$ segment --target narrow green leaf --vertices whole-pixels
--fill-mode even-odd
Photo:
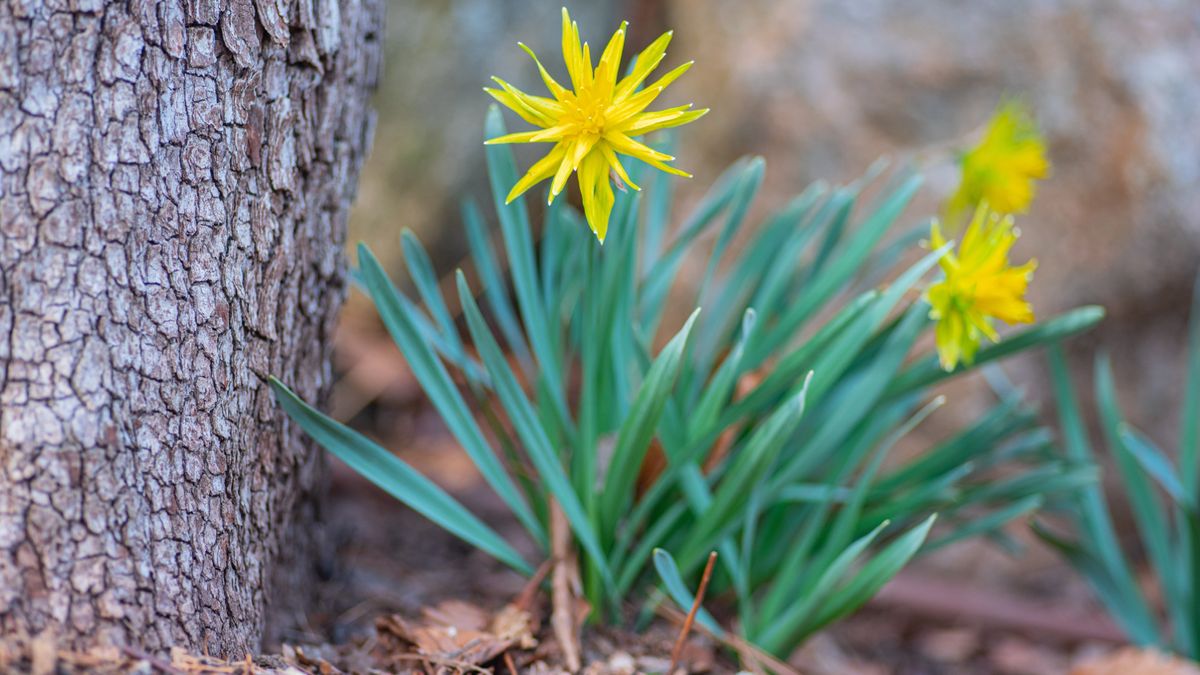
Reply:
[[[972,365],[960,364],[955,370],[948,372],[941,368],[936,355],[932,355],[911,365],[889,384],[887,395],[891,397],[902,395],[934,384],[979,367],[985,364],[1031,348],[1052,344],[1089,329],[1099,322],[1104,316],[1104,308],[1096,306],[1087,306],[1076,309],[1027,329],[1015,332],[997,343],[984,347],[978,352]]]
[[[915,194],[921,182],[920,176],[909,177],[866,219],[833,260],[810,280],[795,303],[780,320],[777,328],[763,343],[755,353],[752,363],[757,363],[778,346],[790,340],[796,331],[836,292],[840,289],[856,274],[879,240],[887,231]]]
[[[486,301],[507,343],[528,377],[532,380],[536,372],[527,346],[508,296],[507,285],[500,274],[499,267],[493,248],[485,230],[483,218],[474,200],[465,200],[462,205],[462,215],[472,259],[484,290]]]
[[[857,575],[833,594],[833,601],[821,607],[815,616],[802,629],[805,635],[810,634],[858,609],[872,597],[906,565],[921,547],[937,516],[932,514],[923,523],[900,536],[864,565]]]
[[[533,568],[501,537],[440,488],[401,460],[357,432],[329,418],[308,405],[278,380],[270,378],[271,387],[282,408],[318,443],[344,461],[350,467],[407,505],[456,536],[524,574],[532,574]]]
[[[1169,459],[1147,438],[1126,424],[1120,428],[1119,433],[1123,445],[1134,457],[1142,467],[1171,497],[1176,503],[1184,506],[1186,510],[1195,511],[1195,505],[1191,501]]]
[[[572,488],[548,435],[539,422],[535,411],[522,390],[475,302],[465,278],[460,271],[457,275],[458,292],[473,340],[495,385],[496,393],[538,473],[538,477],[557,500],[584,549],[601,567],[609,587],[614,584],[606,563],[602,547],[578,497]]]
[[[1129,613],[1125,618],[1135,624],[1154,625],[1153,614],[1138,590],[1137,582],[1119,546],[1100,485],[1096,485],[1080,491],[1078,498],[1078,519],[1089,548],[1095,551],[1097,562],[1119,598],[1112,600]],[[1092,463],[1094,459],[1076,395],[1070,381],[1065,358],[1059,345],[1054,345],[1049,351],[1052,381],[1062,429],[1064,446],[1068,457],[1078,463]]]
[[[1145,602],[1135,586],[1127,586],[1125,581],[1114,580],[1109,569],[1097,556],[1095,552],[1076,542],[1070,542],[1056,535],[1036,520],[1032,525],[1033,532],[1044,542],[1057,551],[1082,573],[1111,615],[1133,643],[1145,646],[1161,646],[1162,642],[1158,627],[1152,615],[1146,608]]]
[[[992,512],[959,525],[949,532],[925,545],[922,553],[928,553],[960,541],[997,530],[1015,519],[1031,514],[1041,506],[1043,501],[1039,495],[1031,495]]]
[[[1165,511],[1146,476],[1146,469],[1142,466],[1122,435],[1124,424],[1118,403],[1111,366],[1106,356],[1096,359],[1094,378],[1096,397],[1104,434],[1120,470],[1119,475],[1125,488],[1140,535],[1148,556],[1158,575],[1167,597],[1177,597],[1184,587],[1177,577],[1175,561],[1171,551],[1169,527],[1170,515]],[[1171,608],[1179,603],[1167,603]],[[1176,621],[1183,618],[1175,615]]]
[[[411,312],[406,310],[399,293],[366,245],[359,245],[359,264],[365,283],[385,325],[408,362],[415,376],[454,436],[462,445],[488,484],[505,502],[538,543],[546,544],[546,533],[484,437],[466,403],[441,362],[417,329]]]
[[[781,653],[788,644],[795,642],[795,634],[806,620],[810,618],[819,604],[826,601],[838,583],[867,548],[889,524],[885,521],[876,526],[872,531],[849,544],[826,566],[821,567],[815,583],[808,592],[795,598],[779,616],[761,617],[755,624],[767,626],[766,630],[757,640],[758,644],[771,653]]]
[[[486,145],[486,157],[494,203],[499,217],[514,286],[525,330],[541,370],[542,384],[552,395],[555,408],[564,425],[569,422],[560,363],[554,349],[550,326],[538,291],[532,234],[524,198],[520,196],[506,205],[506,196],[518,179],[515,162],[509,145]],[[504,135],[506,131],[500,109],[494,104],[489,107],[485,125],[486,137],[493,138]]]
[[[617,520],[626,510],[632,497],[637,475],[682,363],[682,357],[693,326],[699,313],[698,308],[654,361],[619,431],[605,480],[601,500],[609,532],[614,531]]]

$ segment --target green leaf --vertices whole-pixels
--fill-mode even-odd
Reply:
[[[1123,447],[1128,450],[1142,467],[1171,497],[1175,502],[1194,512],[1195,508],[1169,459],[1148,439],[1126,424],[1120,428],[1119,433]]]
[[[960,363],[957,368],[949,372],[941,368],[936,355],[932,355],[910,366],[891,382],[887,392],[889,397],[899,396],[940,382],[988,363],[1035,347],[1052,344],[1089,329],[1099,322],[1104,316],[1104,308],[1096,306],[1087,306],[1076,309],[1027,329],[1015,332],[998,343],[984,347],[977,353],[973,364]]]
[[[524,574],[532,574],[533,568],[496,533],[440,488],[401,460],[357,432],[327,417],[304,402],[277,379],[271,377],[270,385],[282,408],[318,443],[341,459],[350,467],[407,505],[456,536]]]
[[[461,444],[486,481],[503,500],[535,539],[544,546],[547,541],[545,529],[537,519],[484,437],[467,405],[441,362],[417,329],[413,317],[400,300],[400,295],[366,245],[359,245],[359,260],[363,279],[384,323],[412,369],[414,375],[455,437]]]
[[[794,599],[782,614],[759,622],[766,623],[768,627],[765,633],[755,641],[770,653],[782,654],[786,646],[796,641],[796,633],[820,603],[825,602],[833,592],[836,585],[844,577],[851,567],[889,523],[885,521],[875,527],[872,531],[849,544],[826,566],[821,567],[814,585],[805,593]]]
[[[524,372],[532,379],[535,375],[532,359],[518,323],[507,292],[508,287],[499,273],[499,266],[484,226],[482,216],[473,200],[464,200],[462,207],[462,214],[472,259],[484,289],[486,301],[509,347],[520,363]]]
[[[1157,646],[1163,644],[1152,614],[1146,609],[1145,602],[1135,586],[1128,586],[1126,581],[1115,581],[1109,569],[1094,552],[1075,542],[1070,542],[1054,534],[1036,520],[1032,525],[1033,532],[1044,542],[1056,550],[1084,575],[1112,616],[1133,643],[1148,646]]]
[[[1135,625],[1154,625],[1153,614],[1138,590],[1138,586],[1127,561],[1120,549],[1100,485],[1081,490],[1077,498],[1077,518],[1089,549],[1095,552],[1096,562],[1111,586],[1112,597],[1109,606],[1118,608],[1126,615],[1121,617]],[[1049,350],[1052,381],[1061,424],[1065,449],[1068,457],[1079,463],[1093,463],[1093,456],[1077,398],[1071,385],[1065,359],[1060,346],[1056,345]]]
[[[661,318],[663,305],[687,250],[704,230],[713,223],[716,217],[730,201],[735,190],[740,183],[742,174],[748,170],[748,160],[739,160],[723,173],[700,201],[662,257],[647,272],[647,276],[642,283],[638,293],[639,299],[638,314],[647,337],[653,337]]]
[[[560,364],[545,311],[540,301],[531,229],[523,196],[505,204],[506,195],[518,180],[515,162],[508,144],[486,145],[486,156],[494,203],[499,217],[515,291],[526,331],[541,370],[542,384],[552,395],[552,402],[559,417],[565,425],[569,422]],[[493,104],[489,108],[485,125],[487,139],[504,135],[505,129],[502,116],[497,106]]]
[[[535,411],[523,392],[492,333],[487,326],[461,271],[457,275],[458,291],[472,338],[494,383],[496,392],[542,481],[557,500],[584,549],[600,566],[607,583],[611,589],[614,582],[605,561],[602,547],[578,497],[572,488],[548,435],[539,422]]]
[[[698,525],[691,530],[685,544],[678,549],[685,569],[689,571],[702,562],[704,553],[727,535],[728,530],[740,523],[739,516],[749,498],[749,492],[759,489],[787,441],[795,431],[803,417],[811,374],[795,394],[754,430],[744,446],[732,453],[710,505],[697,517]]]
[[[1096,397],[1104,434],[1120,470],[1119,475],[1125,488],[1146,552],[1158,575],[1167,597],[1177,597],[1183,588],[1176,576],[1175,562],[1170,547],[1169,514],[1165,511],[1146,476],[1146,470],[1141,466],[1122,434],[1124,424],[1118,404],[1111,366],[1106,356],[1096,359],[1094,378]],[[1167,603],[1171,607],[1177,603]]]
[[[950,532],[932,541],[925,545],[923,552],[928,553],[963,540],[992,532],[1001,528],[1008,523],[1016,519],[1030,514],[1037,510],[1042,505],[1043,501],[1040,495],[1031,495],[956,527]]]
[[[847,283],[859,270],[879,240],[887,231],[915,194],[921,182],[920,177],[915,175],[907,178],[862,224],[835,257],[810,280],[795,303],[780,320],[777,328],[754,353],[751,363],[758,363],[779,345],[787,341],[830,297]]]
[[[921,524],[899,537],[868,562],[851,581],[838,589],[833,596],[833,601],[821,607],[815,616],[802,629],[805,634],[810,634],[830,623],[858,609],[872,597],[906,565],[920,548],[936,519],[936,515],[931,515]]]
[[[682,357],[693,326],[699,313],[698,308],[654,361],[619,431],[605,480],[601,501],[609,532],[614,531],[616,522],[628,507],[634,491],[637,475],[682,363]]]

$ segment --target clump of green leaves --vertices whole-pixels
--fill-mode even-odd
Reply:
[[[1114,618],[1134,643],[1170,649],[1194,659],[1200,657],[1200,457],[1200,278],[1194,292],[1189,337],[1189,353],[1177,459],[1173,460],[1147,437],[1126,422],[1118,403],[1117,390],[1109,359],[1104,355],[1095,362],[1094,387],[1101,429],[1137,527],[1143,551],[1158,583],[1163,606],[1162,610],[1142,591],[1131,562],[1121,550],[1100,483],[1091,485],[1057,505],[1073,522],[1079,538],[1070,541],[1039,523],[1035,531],[1060,551],[1086,578]],[[1051,349],[1051,368],[1066,455],[1072,462],[1092,461],[1095,456],[1061,348]]]
[[[644,191],[618,193],[604,247],[594,241],[579,214],[559,201],[547,209],[538,245],[524,200],[504,201],[518,174],[507,146],[489,146],[486,157],[512,293],[478,208],[465,206],[466,233],[490,323],[461,271],[455,280],[466,331],[451,315],[425,250],[411,233],[402,237],[408,270],[420,301],[399,291],[368,249],[359,247],[358,278],[435,407],[489,484],[546,554],[551,503],[562,508],[580,553],[585,591],[598,615],[619,621],[628,603],[659,583],[678,603],[691,604],[686,590],[713,549],[721,553],[712,592],[735,606],[744,635],[781,655],[808,635],[861,605],[916,554],[970,535],[993,533],[1002,524],[1037,507],[1044,492],[1070,488],[1088,480],[1087,471],[1049,455],[1049,438],[1018,400],[1004,400],[978,421],[915,459],[887,464],[889,449],[939,405],[930,388],[954,374],[940,369],[936,356],[914,346],[932,327],[919,291],[945,250],[927,252],[888,283],[872,288],[914,246],[927,221],[900,230],[896,222],[919,187],[919,178],[903,171],[880,188],[874,202],[862,203],[871,178],[843,187],[814,184],[753,227],[746,220],[765,171],[761,159],[740,160],[727,170],[671,234],[672,182],[635,164],[631,172]],[[450,496],[382,447],[311,408],[276,381],[282,407],[325,447],[398,498],[466,541],[526,574],[533,564]],[[975,366],[1084,330],[1099,318],[1100,310],[1085,307],[980,350]],[[679,284],[678,275],[689,256],[705,260],[697,283]],[[669,325],[668,304],[698,307],[681,325]],[[666,464],[657,475],[642,470],[655,445]],[[505,133],[496,109],[487,118],[487,138]],[[475,413],[483,412],[491,435],[482,429]],[[947,525],[932,530],[934,513]],[[700,619],[719,633],[711,615]]]

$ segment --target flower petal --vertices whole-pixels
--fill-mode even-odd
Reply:
[[[663,34],[643,50],[636,58],[631,72],[618,83],[614,92],[614,98],[619,100],[632,94],[637,88],[661,62],[665,55],[666,49],[672,38],[674,31],[669,31]]]
[[[563,87],[550,75],[531,48],[519,41],[518,46],[526,52],[535,62],[541,76],[548,89],[557,100],[562,101],[565,96],[569,95],[569,91]]]
[[[532,166],[528,172],[513,186],[506,198],[506,204],[511,202],[538,183],[552,176],[561,163],[565,150],[564,144],[561,143],[552,148],[550,152]]]

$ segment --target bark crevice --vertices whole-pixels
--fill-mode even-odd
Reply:
[[[329,380],[328,350],[343,289],[342,245],[349,209],[372,125],[367,96],[378,79],[382,13],[380,0],[219,0],[107,2],[76,0],[69,2],[0,2],[0,632],[54,630],[72,642],[106,641],[158,650],[175,644],[236,657],[259,647],[270,590],[297,583],[297,576],[276,578],[277,560],[307,549],[323,470],[313,446],[278,412],[263,378],[279,374],[308,399],[319,399]]]

